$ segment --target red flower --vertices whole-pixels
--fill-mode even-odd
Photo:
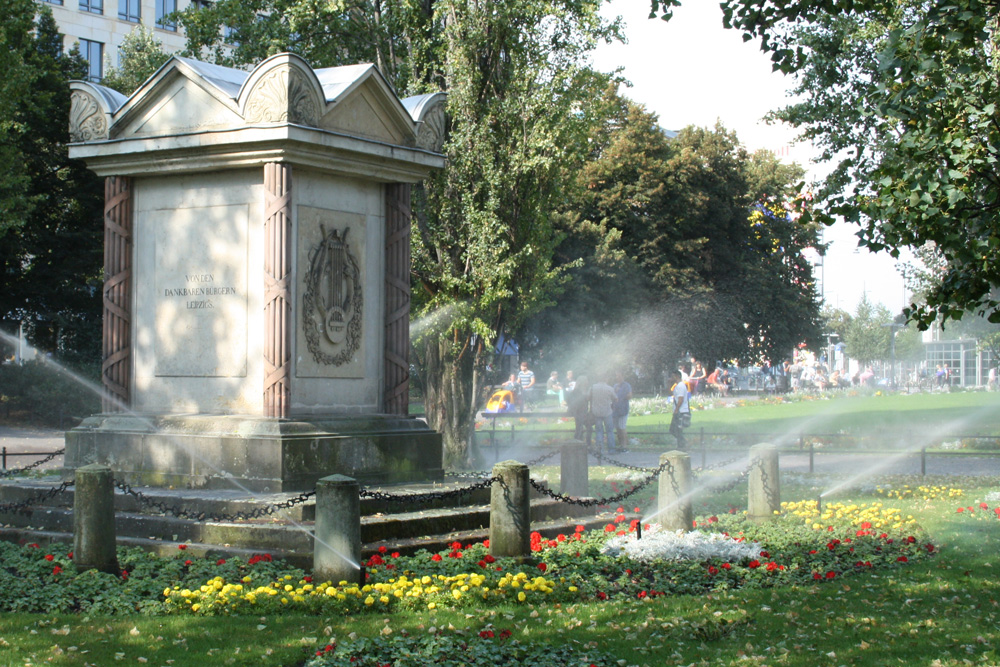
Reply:
[[[547,564],[543,562],[544,563],[539,563],[537,566],[540,571],[544,573],[547,569]]]
[[[748,563],[748,567],[751,569],[755,569],[759,567],[760,566],[760,562],[759,561],[755,559],[756,560],[752,560]]]
[[[40,545],[37,543],[32,543],[28,545],[28,547],[33,548],[40,548]]]
[[[494,631],[490,630],[484,630],[479,633],[480,638],[494,638]]]
[[[638,507],[635,507],[634,510],[635,513],[640,513],[641,511],[642,510]]]
[[[72,551],[67,553],[67,559],[72,560],[74,555],[74,551],[73,553]]]
[[[386,553],[387,549],[388,548],[383,545],[378,548],[379,553]]]
[[[48,554],[44,556],[45,560],[49,561],[50,562],[54,560],[54,555],[50,554]]]
[[[836,577],[836,573],[833,571],[829,571],[825,574],[826,579],[833,579]]]
[[[729,570],[731,569],[731,564],[729,563],[723,563],[721,566],[722,569]]]
[[[898,562],[908,562],[908,558],[905,556],[900,556],[895,560]]]
[[[764,551],[762,550],[760,554],[762,558],[769,558],[770,556],[769,552],[768,551]]]
[[[599,591],[596,595],[598,599],[602,600],[607,600],[608,597],[607,594],[602,591]]]
[[[925,548],[929,552],[927,553],[932,553],[935,549],[934,545],[930,543],[928,543]]]
[[[489,548],[490,544],[490,540],[488,539],[487,539],[483,541],[483,543],[484,547]]]
[[[53,567],[52,574],[54,576],[59,574],[63,572],[63,569],[59,566],[57,565]]]
[[[585,527],[582,525],[576,525],[574,529],[576,533],[581,533],[585,531]],[[1000,508],[997,509],[1000,510]]]
[[[177,547],[180,550],[185,550],[187,547],[187,545],[185,544],[178,544]]]
[[[437,562],[441,561],[442,559],[441,555],[436,553],[431,556],[431,560]]]
[[[814,572],[813,575],[813,579],[816,580],[821,580],[822,578],[822,574],[821,576],[818,572]]]
[[[129,578],[129,574],[127,570],[122,570],[121,574],[121,578],[123,581],[128,579]]]
[[[604,531],[610,533],[615,532],[616,529],[614,524],[607,524]]]
[[[500,636],[501,639],[506,639],[512,636],[512,631],[508,630],[510,629],[506,629],[501,631]]]
[[[773,562],[769,562],[766,566],[767,571],[773,571],[777,569],[779,569],[779,565],[776,563],[772,561]]]
[[[486,564],[485,560],[481,560],[477,562],[479,566],[484,569],[487,567],[487,562]]]
[[[217,562],[216,564],[222,566],[220,565],[224,565],[226,562],[226,560],[224,558],[220,558]]]
[[[189,566],[193,564],[193,561],[191,560],[186,560],[184,563],[184,565]]]
[[[980,508],[983,510],[985,510],[989,509],[988,504],[985,502],[981,502],[980,504]]]
[[[391,557],[395,559],[400,557],[400,552],[392,552],[390,555]]]
[[[620,507],[617,508],[616,512],[618,513],[622,513],[624,512],[624,508],[620,506]]]
[[[720,571],[714,566],[709,566],[708,571],[709,575],[714,575],[718,573]]]
[[[711,523],[717,523],[718,521],[718,517],[713,515],[714,516],[710,516],[708,520],[710,524]]]
[[[964,507],[959,507],[958,509],[957,507],[957,512],[960,513],[964,512]]]
[[[313,580],[314,579],[310,576],[305,576],[304,578],[303,576],[303,581],[307,583],[311,583]]]

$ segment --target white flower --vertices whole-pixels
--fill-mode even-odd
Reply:
[[[733,538],[717,533],[707,533],[699,531],[664,531],[658,524],[643,532],[643,539],[636,539],[635,534],[614,537],[608,540],[602,551],[607,555],[618,556],[624,553],[633,559],[646,562],[658,560],[701,560],[717,558],[727,561],[760,558],[761,546],[753,542],[738,542]]]

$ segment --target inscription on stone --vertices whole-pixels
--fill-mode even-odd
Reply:
[[[154,290],[156,339],[156,374],[167,376],[244,376],[246,371],[247,325],[247,294],[248,210],[245,205],[226,205],[151,212],[147,219],[155,224],[156,273]]]

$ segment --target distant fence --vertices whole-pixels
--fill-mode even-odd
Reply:
[[[782,452],[807,454],[809,458],[809,472],[815,472],[817,456],[825,454],[854,454],[866,456],[899,457],[906,455],[920,458],[921,474],[926,474],[928,457],[961,457],[1000,458],[1000,435],[970,434],[923,434],[901,430],[866,434],[830,433],[802,431],[772,432],[746,432],[742,431],[708,432],[701,428],[688,431],[687,446],[694,462],[699,457],[704,468],[709,452],[732,452],[745,451],[755,444],[766,442],[773,444]],[[483,455],[492,450],[495,459],[499,460],[501,451],[516,446],[547,446],[574,436],[572,428],[539,428],[539,424],[566,419],[564,415],[548,415],[508,413],[496,415],[485,415],[486,425],[476,430],[473,436],[474,444]],[[644,441],[637,451],[658,450],[674,447],[674,438],[667,430],[629,429],[629,436]],[[940,448],[946,443],[958,443],[958,448],[950,450]]]

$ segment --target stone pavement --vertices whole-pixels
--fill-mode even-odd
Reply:
[[[0,455],[5,448],[7,453],[6,468],[21,468],[43,458],[50,453],[64,448],[64,431],[52,429],[12,427],[0,425]],[[58,469],[63,465],[61,456],[39,467],[43,470]]]

